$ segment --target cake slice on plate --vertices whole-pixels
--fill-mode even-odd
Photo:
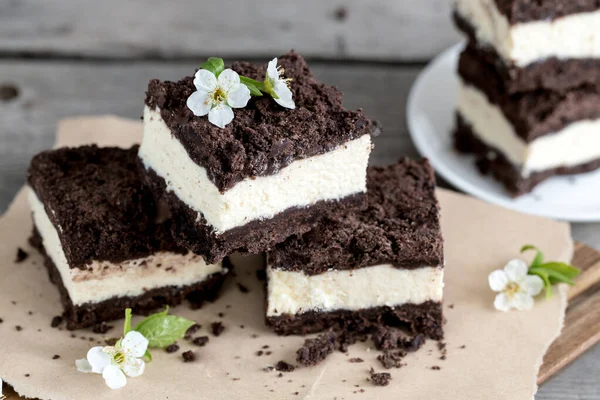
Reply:
[[[562,91],[585,84],[600,86],[600,2],[593,0],[565,1],[549,0],[541,1],[519,0],[455,0],[455,20],[457,25],[469,38],[469,51],[476,54],[479,59],[493,67],[504,78],[506,90],[511,93],[533,90],[540,88]]]
[[[366,188],[366,170],[371,147],[372,122],[359,111],[350,111],[343,107],[341,92],[316,80],[304,60],[292,51],[277,60],[290,83],[295,109],[284,108],[267,96],[253,97],[244,108],[236,108],[233,121],[222,128],[212,124],[205,116],[196,116],[185,103],[195,89],[193,76],[174,82],[153,80],[149,83],[144,110],[144,134],[139,154],[140,164],[156,197],[166,199],[173,215],[173,234],[179,244],[203,256],[210,262],[215,262],[236,251],[255,253],[263,252],[292,235],[308,231],[327,207],[349,209],[363,205]],[[263,82],[267,66],[247,63],[235,63],[230,67],[238,74]]]
[[[134,312],[145,313],[166,305],[176,306],[186,297],[195,303],[215,299],[228,270],[222,263],[208,264],[200,257],[175,244],[170,235],[170,221],[155,204],[153,197],[141,182],[136,161],[138,146],[127,149],[85,146],[77,148],[64,148],[43,152],[33,158],[28,173],[29,197],[34,223],[34,234],[30,242],[43,253],[51,280],[58,286],[64,308],[64,316],[69,329],[83,328],[105,321],[122,318],[125,308],[132,308]]]
[[[367,209],[332,214],[312,230],[300,236],[295,236],[278,245],[267,256],[267,324],[280,334],[305,334],[331,328],[340,328],[358,331],[383,323],[409,326],[412,331],[439,340],[443,335],[442,297],[443,293],[443,243],[439,218],[439,208],[435,195],[435,180],[433,171],[428,162],[403,159],[396,164],[385,167],[369,167],[367,175]]]

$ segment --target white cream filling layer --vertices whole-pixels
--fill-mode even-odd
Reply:
[[[489,102],[485,94],[476,88],[461,81],[459,85],[458,110],[467,123],[471,125],[474,133],[481,141],[503,153],[509,161],[515,165],[520,166],[522,175],[527,176],[533,172],[542,171],[562,166],[570,167],[586,163],[600,158],[600,119],[578,121],[570,124],[560,131],[540,137],[528,143],[517,135],[512,125],[506,118],[499,107]]]
[[[267,317],[273,317],[285,314],[298,314],[311,311],[322,312],[341,310],[358,310],[382,306],[396,307],[407,303],[418,304],[428,301],[441,301],[443,293],[443,267],[426,267],[415,269],[402,269],[387,265],[377,265],[353,270],[333,270],[314,276],[307,275],[303,272],[287,271],[267,267],[268,293],[268,302]]]
[[[456,11],[474,27],[477,39],[480,43],[494,48],[504,59],[506,63],[513,62],[519,66],[523,66],[552,57],[556,57],[560,59],[575,58],[596,58],[600,56],[600,11],[573,14],[552,20],[543,20],[520,23],[510,25],[508,19],[497,9],[495,0],[455,0]]]
[[[158,109],[152,110],[146,106],[144,110],[144,136],[139,152],[139,156],[147,169],[151,168],[166,181],[167,190],[174,192],[176,196],[193,210],[200,213],[218,234],[254,220],[269,219],[291,207],[306,207],[324,200],[335,200],[366,191],[366,172],[371,146],[370,135],[365,135],[347,143],[328,153],[295,161],[276,174],[245,179],[223,193],[211,182],[205,169],[192,161],[182,144],[175,138],[162,118]]]
[[[182,287],[205,281],[212,274],[226,272],[221,263],[207,266],[202,257],[189,253],[184,255],[168,252],[159,252],[147,257],[118,263],[113,263],[102,261],[92,261],[85,270],[69,267],[58,233],[46,213],[44,206],[33,190],[29,189],[29,200],[35,225],[41,235],[46,252],[56,266],[60,274],[64,285],[74,305],[81,305],[87,303],[97,303],[115,297],[129,297],[138,296],[151,289],[173,286]]]

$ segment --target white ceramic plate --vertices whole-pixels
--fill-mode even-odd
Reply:
[[[459,54],[463,46],[459,44],[438,55],[422,72],[411,89],[407,104],[407,123],[412,138],[421,155],[428,158],[438,174],[463,191],[489,202],[525,213],[574,222],[600,222],[600,171],[572,176],[554,177],[537,186],[532,193],[513,199],[504,190],[502,186],[489,176],[482,176],[476,168],[472,157],[457,153],[452,147],[451,134],[453,128],[457,85],[456,66]]]

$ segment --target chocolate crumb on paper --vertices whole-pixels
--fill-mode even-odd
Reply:
[[[23,329],[20,325],[16,325],[15,328],[16,331],[22,331]]]
[[[182,353],[182,357],[184,362],[192,362],[196,359],[194,351],[189,350]]]
[[[25,251],[22,248],[18,247],[15,259],[15,263],[20,263],[26,260],[29,256],[29,254]]]
[[[297,350],[297,362],[305,366],[314,366],[322,361],[336,349],[337,345],[337,340],[336,335],[332,332],[328,332],[312,339],[306,339],[302,347]]]
[[[203,347],[209,342],[209,337],[207,336],[201,336],[192,340],[192,343],[198,346]]]
[[[441,367],[436,365],[434,366],[433,367],[432,365],[431,370],[441,370]]]
[[[166,347],[165,351],[168,353],[172,353],[177,352],[180,348],[178,344],[174,343]]]
[[[189,339],[191,339],[191,336],[199,330],[202,326],[196,323],[189,328],[188,328],[184,336],[184,338]]]
[[[56,360],[60,358],[60,355],[55,354],[52,358],[54,360]]]
[[[53,317],[53,318],[51,322],[51,327],[53,328],[57,328],[63,321],[63,319],[61,315]]]
[[[362,363],[365,361],[361,358],[350,358],[348,361],[351,363]]]
[[[292,365],[282,360],[280,362],[279,360],[275,366],[275,368],[276,370],[282,372],[291,372],[295,370],[295,367]]]
[[[211,325],[211,330],[213,335],[218,337],[219,336],[222,334],[225,329],[225,328],[221,322],[213,322]]]
[[[240,292],[245,293],[249,293],[250,290],[245,286],[242,284],[238,282],[237,285],[237,286],[240,291]]]
[[[392,351],[390,350],[385,350],[383,354],[380,354],[377,358],[384,368],[388,369],[393,368],[399,368],[404,365],[400,361],[408,354],[403,350]]]
[[[376,373],[373,368],[371,368],[370,373],[370,379],[373,384],[377,386],[388,386],[392,378],[390,373],[383,372],[381,373]]]

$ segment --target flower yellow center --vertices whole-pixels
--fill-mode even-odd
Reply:
[[[504,290],[504,292],[507,296],[511,297],[518,293],[520,291],[520,287],[517,283],[513,282],[509,282],[506,286]]]
[[[125,354],[122,350],[118,350],[113,356],[113,360],[114,360],[116,364],[121,365],[125,360]]]
[[[227,97],[225,92],[221,87],[217,87],[211,94],[210,97],[211,98],[213,107],[225,102],[226,98]]]

